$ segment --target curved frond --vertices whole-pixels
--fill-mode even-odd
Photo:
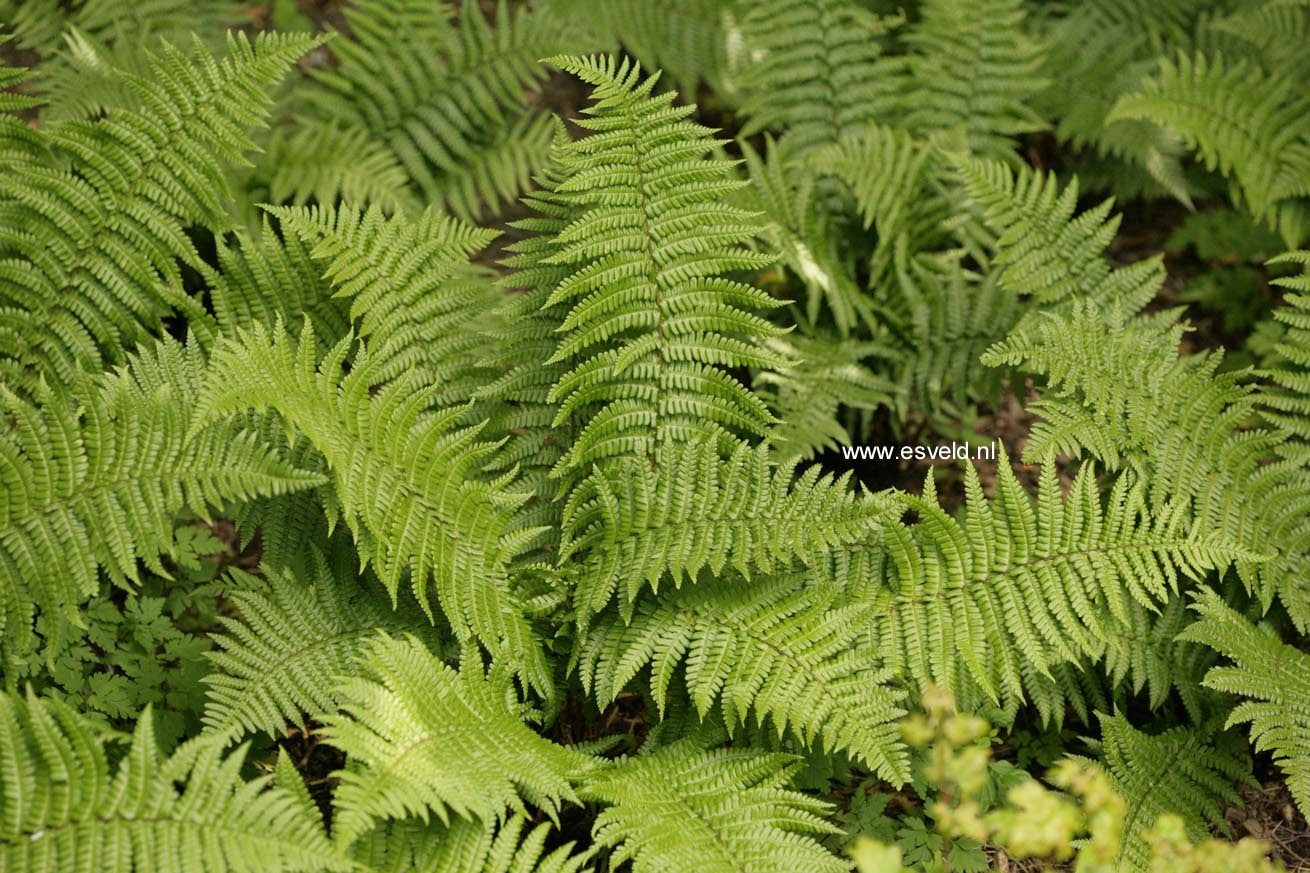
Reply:
[[[589,781],[582,793],[586,798],[607,804],[597,819],[592,833],[597,845],[614,848],[613,863],[632,862],[633,873],[664,873],[675,870],[695,870],[704,873],[771,873],[783,870],[831,873],[848,870],[846,862],[830,854],[812,836],[836,831],[825,819],[828,804],[788,787],[796,759],[784,754],[765,754],[738,748],[702,750],[691,741],[681,741],[644,757],[635,757],[619,762]]]
[[[180,264],[206,270],[183,228],[196,224],[218,231],[228,226],[226,166],[242,163],[253,144],[246,131],[262,124],[269,100],[266,92],[315,41],[307,37],[261,34],[252,41],[237,33],[228,37],[228,55],[219,62],[201,49],[190,55],[168,45],[151,60],[150,76],[129,79],[142,104],[141,111],[117,112],[98,122],[71,121],[41,127],[51,160],[6,153],[6,171],[0,178],[0,364],[6,383],[29,394],[43,375],[67,385],[82,365],[95,370],[122,360],[125,350],[161,328],[163,318],[178,307],[197,319],[200,305],[183,294]]]
[[[1203,681],[1207,687],[1245,698],[1230,713],[1227,726],[1248,723],[1256,750],[1271,751],[1302,814],[1310,814],[1310,655],[1281,641],[1271,630],[1257,627],[1211,592],[1201,591],[1194,606],[1201,618],[1185,630],[1179,638],[1209,645],[1231,662],[1211,669]]]
[[[553,826],[546,821],[531,828],[528,816],[516,814],[497,826],[475,819],[455,818],[447,825],[406,818],[369,832],[352,846],[352,855],[371,873],[583,873],[589,858],[588,854],[575,854],[572,841],[547,852],[546,843],[553,833]]]
[[[595,765],[591,757],[538,736],[520,717],[508,675],[494,671],[487,675],[479,659],[466,657],[459,671],[441,662],[416,638],[395,639],[376,637],[363,656],[365,675],[345,680],[339,689],[344,702],[342,714],[328,717],[327,740],[347,755],[348,763],[335,794],[335,838],[346,846],[378,820],[433,815],[448,827],[454,817],[476,817],[486,822],[504,820],[509,809],[525,813],[525,802],[546,811],[554,819],[562,801],[578,802],[574,788]]]
[[[206,732],[230,740],[259,731],[278,738],[288,723],[300,723],[305,716],[317,722],[340,709],[335,687],[340,678],[357,673],[367,640],[381,631],[415,634],[419,638],[437,642],[420,608],[407,598],[394,608],[378,585],[360,577],[353,565],[333,567],[319,551],[311,551],[312,578],[302,580],[283,570],[261,586],[255,577],[245,576],[243,586],[227,596],[239,617],[218,617],[225,632],[212,637],[218,648],[207,655],[218,671],[205,677],[208,689],[204,720]]]
[[[343,340],[320,361],[311,328],[296,342],[279,326],[271,335],[257,324],[218,350],[199,404],[201,420],[213,420],[231,412],[272,409],[319,450],[331,472],[333,490],[364,562],[372,563],[394,602],[401,580],[408,578],[419,604],[432,616],[427,587],[433,581],[440,609],[461,641],[474,636],[494,655],[511,661],[529,684],[543,691],[551,687],[548,667],[516,594],[509,588],[506,566],[524,543],[508,529],[517,498],[506,490],[504,482],[480,480],[481,465],[496,447],[479,437],[479,427],[458,427],[464,406],[431,412],[432,399],[442,386],[392,383],[379,387],[379,371],[365,350],[355,356],[348,374],[341,372],[351,339]]]
[[[61,703],[0,693],[0,847],[0,867],[11,873],[188,873],[198,870],[239,873],[255,870],[283,873],[352,870],[349,860],[334,851],[314,810],[305,808],[292,793],[263,777],[247,782],[241,778],[244,748],[226,759],[215,745],[192,741],[166,761],[160,759],[149,709],[143,714],[126,754],[112,771],[106,755],[106,737]]]
[[[230,502],[309,488],[323,481],[316,473],[295,469],[238,427],[213,427],[188,436],[188,414],[199,396],[204,360],[195,344],[184,347],[169,341],[135,355],[128,366],[99,378],[79,377],[67,395],[44,390],[34,404],[0,387],[0,415],[6,423],[0,436],[0,602],[12,641],[22,644],[30,634],[33,609],[61,613],[76,624],[76,607],[98,590],[100,568],[121,586],[139,581],[138,561],[157,574],[168,575],[158,558],[171,547],[174,518],[187,511],[201,516]]]
[[[890,559],[874,598],[870,633],[889,666],[903,671],[921,686],[936,682],[958,694],[973,682],[991,699],[1014,703],[1036,695],[1057,664],[1100,658],[1127,620],[1132,601],[1154,611],[1179,589],[1180,577],[1196,578],[1250,554],[1209,527],[1193,520],[1183,504],[1149,504],[1145,491],[1121,477],[1103,507],[1091,464],[1085,465],[1064,497],[1052,470],[1043,473],[1036,502],[1026,494],[1006,462],[999,465],[995,498],[984,499],[976,470],[966,467],[967,510],[960,521],[940,509],[929,478],[924,496],[903,496],[905,507],[919,514],[917,526],[888,525],[884,529]]]
[[[680,665],[685,664],[685,680],[694,705],[703,717],[721,699],[725,714],[743,724],[751,713],[761,723],[770,718],[779,733],[790,731],[806,744],[822,739],[825,750],[843,749],[886,780],[899,784],[909,777],[908,762],[894,722],[902,713],[899,693],[888,686],[890,672],[876,669],[876,652],[862,639],[870,605],[840,605],[840,589],[836,585],[816,586],[805,580],[782,576],[747,583],[702,581],[695,586],[639,602],[630,621],[597,621],[581,645],[578,657],[583,684],[606,706],[649,665],[651,697],[661,709]]]

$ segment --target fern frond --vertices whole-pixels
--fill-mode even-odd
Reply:
[[[280,321],[295,332],[306,319],[313,325],[316,336],[329,345],[334,344],[347,334],[352,326],[347,303],[335,296],[333,286],[323,277],[321,268],[311,255],[311,248],[295,234],[278,235],[271,222],[264,219],[258,236],[239,235],[235,247],[217,240],[217,256],[220,269],[211,279],[210,296],[219,332],[224,336],[233,337],[252,324],[258,323],[271,330]]]
[[[420,605],[432,616],[427,587],[433,581],[440,609],[461,641],[474,636],[494,654],[513,663],[528,683],[543,691],[550,687],[550,676],[538,644],[506,577],[506,564],[524,544],[509,532],[510,518],[518,499],[502,483],[479,480],[480,465],[496,446],[479,438],[479,427],[456,427],[465,409],[459,406],[431,413],[432,399],[442,387],[391,383],[378,388],[379,371],[365,350],[354,356],[349,374],[341,375],[350,340],[348,336],[320,361],[312,329],[305,329],[298,344],[279,326],[270,334],[258,325],[218,349],[205,390],[198,402],[200,420],[212,420],[236,411],[273,409],[322,454],[332,475],[333,489],[365,563],[372,563],[394,602],[402,579],[408,577]]]
[[[877,68],[883,38],[896,19],[879,18],[851,0],[763,0],[749,4],[741,21],[742,63],[738,78],[743,98],[742,111],[749,119],[742,132],[744,138],[773,127],[785,132],[784,140],[790,155],[803,156],[810,150],[836,142],[842,134],[876,119],[899,98],[893,82]]]
[[[904,41],[911,49],[906,65],[908,93],[901,97],[905,107],[904,125],[920,133],[962,131],[970,149],[975,155],[1012,160],[1016,137],[1046,128],[1046,123],[1028,104],[1047,84],[1041,74],[1046,48],[1026,33],[1024,0],[924,0],[920,8],[922,20],[905,32]]]
[[[462,369],[486,354],[474,323],[500,302],[502,296],[491,279],[472,268],[467,259],[495,237],[495,232],[477,228],[429,209],[413,220],[403,215],[385,216],[377,205],[366,211],[350,206],[335,208],[273,207],[269,211],[278,217],[285,231],[312,245],[311,255],[322,263],[322,276],[334,286],[336,297],[348,299],[357,335],[370,343],[370,354],[380,382],[402,376],[418,385],[442,385],[440,399],[443,405],[468,399],[451,393]]]
[[[776,361],[757,342],[779,330],[752,310],[773,308],[774,302],[760,289],[724,277],[724,273],[764,266],[772,259],[743,248],[758,230],[753,216],[723,204],[722,198],[742,184],[728,178],[730,162],[704,157],[714,144],[709,130],[685,120],[693,108],[672,106],[672,95],[649,96],[656,78],[642,80],[640,68],[611,59],[563,57],[552,62],[594,86],[595,104],[577,124],[595,134],[568,145],[561,159],[569,174],[555,191],[581,213],[555,238],[560,247],[547,261],[573,267],[546,304],[571,303],[553,361],[573,357],[580,362],[555,384],[549,399],[558,403],[557,425],[576,411],[595,412],[561,462],[562,471],[577,470],[616,456],[653,457],[661,443],[686,441],[707,433],[726,438],[737,433],[763,434],[771,418],[762,402],[724,368],[773,365]]]
[[[1016,293],[1032,297],[1038,304],[1054,304],[1074,298],[1085,298],[1104,308],[1116,307],[1131,314],[1155,297],[1164,280],[1163,257],[1155,256],[1115,270],[1102,255],[1118,230],[1120,216],[1110,214],[1114,203],[1108,200],[1075,216],[1079,191],[1076,179],[1061,189],[1056,176],[1023,169],[1016,171],[996,162],[965,158],[956,160],[956,167],[971,198],[984,210],[986,220],[997,233],[995,265],[1004,268],[1000,281]]]
[[[201,49],[191,56],[170,46],[151,58],[151,76],[128,80],[142,103],[142,111],[116,113],[100,122],[71,121],[42,127],[43,139],[54,158],[46,161],[8,153],[6,172],[0,176],[0,266],[0,370],[7,385],[31,393],[43,376],[68,385],[81,365],[96,370],[121,361],[125,350],[161,328],[162,319],[180,305],[192,316],[199,305],[183,295],[179,262],[205,270],[183,228],[196,224],[217,231],[227,227],[225,166],[241,163],[253,144],[246,131],[262,123],[268,103],[266,92],[315,41],[311,38],[261,34],[251,41],[241,34],[228,37],[228,56],[218,62]]]
[[[695,707],[703,717],[721,699],[728,718],[743,723],[751,713],[761,725],[769,717],[780,734],[789,731],[807,744],[822,740],[826,750],[843,749],[886,780],[899,784],[908,778],[908,763],[893,722],[901,714],[899,693],[887,686],[890,673],[874,668],[875,654],[861,638],[869,613],[868,604],[841,606],[839,586],[816,586],[783,575],[750,583],[702,580],[695,586],[639,602],[630,621],[598,621],[583,641],[577,658],[583,682],[603,706],[610,702],[649,665],[651,696],[661,710],[679,666],[685,663],[685,681]]]
[[[781,870],[803,870],[818,873],[845,871],[848,865],[826,851],[812,836],[836,831],[823,819],[829,809],[826,803],[787,787],[796,766],[794,757],[783,754],[765,754],[742,748],[701,749],[691,740],[682,740],[646,756],[622,760],[590,780],[582,792],[587,799],[606,803],[592,830],[596,844],[613,848],[613,863],[632,862],[633,873],[662,873],[674,870],[696,870],[705,873],[762,873]]]
[[[1121,98],[1107,120],[1146,119],[1177,131],[1196,151],[1206,166],[1232,177],[1237,192],[1256,217],[1281,232],[1291,245],[1302,243],[1310,227],[1304,199],[1310,190],[1310,100],[1292,83],[1276,73],[1266,73],[1242,61],[1228,62],[1220,55],[1183,55],[1175,61],[1162,61],[1159,74],[1146,82],[1143,92]]]
[[[583,873],[590,854],[575,854],[572,841],[547,852],[546,845],[554,830],[548,821],[529,828],[530,819],[517,813],[496,827],[476,819],[455,818],[447,825],[404,819],[369,832],[352,846],[352,855],[371,873]]]
[[[1178,727],[1153,736],[1134,729],[1124,716],[1099,714],[1102,736],[1098,744],[1099,764],[1126,805],[1120,849],[1114,865],[1116,870],[1153,871],[1153,852],[1144,832],[1155,825],[1160,816],[1168,812],[1183,817],[1190,839],[1200,842],[1210,836],[1211,828],[1227,829],[1221,804],[1241,804],[1234,783],[1254,784],[1248,757],[1216,746],[1207,731]]]
[[[348,203],[377,205],[387,213],[402,212],[412,214],[418,212],[418,199],[409,187],[409,175],[393,151],[363,128],[343,126],[334,121],[309,120],[291,127],[277,128],[261,163],[261,173],[267,176],[269,199],[275,203],[291,203],[300,207],[311,201],[328,206],[340,200]]]
[[[657,591],[667,575],[677,587],[708,569],[716,574],[731,566],[744,576],[786,569],[794,558],[814,567],[825,565],[829,551],[844,544],[864,541],[890,509],[889,501],[850,491],[850,473],[840,478],[824,476],[818,466],[797,477],[795,462],[775,467],[769,460],[767,445],[739,445],[729,458],[723,460],[714,439],[664,445],[654,459],[622,458],[598,469],[571,492],[562,521],[561,563],[583,554],[585,561],[575,594],[580,622],[606,605],[617,595],[625,614],[646,586]]]
[[[218,649],[207,655],[219,671],[204,678],[208,691],[204,720],[206,733],[231,741],[260,730],[278,738],[288,722],[301,723],[304,716],[317,721],[339,710],[335,687],[340,677],[356,674],[367,639],[382,631],[413,634],[420,639],[437,642],[417,604],[405,598],[395,609],[378,586],[358,576],[353,566],[335,567],[317,549],[310,552],[311,578],[303,580],[283,570],[261,586],[257,577],[245,576],[243,585],[226,598],[235,607],[238,618],[218,617],[225,632],[213,637]]]
[[[1266,410],[1266,418],[1296,438],[1295,454],[1304,460],[1310,460],[1310,412],[1310,250],[1287,253],[1271,260],[1269,264],[1304,265],[1303,275],[1275,279],[1272,283],[1289,290],[1284,296],[1285,306],[1274,310],[1274,317],[1286,327],[1282,340],[1275,346],[1276,359],[1270,364],[1267,374],[1276,382],[1276,388],[1260,392],[1260,399]]]
[[[352,5],[345,13],[351,36],[333,43],[339,62],[334,69],[314,74],[319,86],[304,93],[321,136],[340,136],[339,131],[361,131],[382,144],[407,175],[425,203],[448,209],[468,220],[497,209],[526,187],[532,172],[545,158],[550,136],[550,121],[530,108],[529,96],[547,76],[538,61],[577,41],[566,20],[499,2],[494,30],[477,3],[463,4],[455,21],[448,6],[415,0],[367,0]],[[326,146],[321,142],[311,146],[317,154]]]
[[[1179,590],[1180,577],[1195,578],[1252,554],[1188,515],[1186,505],[1148,503],[1144,489],[1120,478],[1103,507],[1091,465],[1083,466],[1065,498],[1050,467],[1040,479],[1038,500],[1030,498],[1005,462],[999,465],[995,498],[986,501],[975,469],[966,467],[967,510],[962,520],[953,519],[939,505],[929,479],[923,496],[903,495],[905,507],[919,513],[920,523],[909,527],[889,525],[884,528],[889,560],[871,618],[871,633],[889,666],[904,671],[920,686],[933,682],[958,693],[972,681],[991,699],[1011,703],[1025,700],[1041,676],[1049,679],[1055,664],[1099,658],[1127,618],[1131,601],[1153,610]]]
[[[188,414],[198,397],[205,363],[198,347],[165,342],[134,356],[127,367],[96,379],[79,376],[67,395],[45,390],[34,404],[0,387],[0,413],[6,423],[0,441],[0,599],[12,643],[22,644],[30,635],[33,609],[62,614],[77,624],[76,607],[99,589],[98,569],[103,569],[116,584],[139,582],[138,561],[159,575],[168,575],[158,556],[170,550],[174,518],[186,511],[202,516],[228,502],[308,488],[322,481],[318,475],[291,467],[237,427],[214,427],[188,438]]]
[[[214,744],[188,743],[166,761],[160,759],[149,709],[142,715],[128,751],[111,772],[103,733],[59,702],[0,693],[0,825],[0,867],[13,873],[128,873],[147,870],[167,873],[268,871],[280,873],[352,870],[348,859],[334,851],[316,814],[304,808],[292,793],[263,777],[247,782],[241,779],[244,748],[225,759]]]
[[[1232,663],[1212,668],[1203,681],[1207,687],[1246,698],[1231,711],[1227,726],[1248,723],[1256,750],[1270,751],[1286,777],[1289,790],[1303,814],[1310,814],[1310,655],[1281,641],[1271,630],[1255,626],[1211,591],[1201,590],[1193,606],[1201,617],[1181,634],[1179,638],[1209,645]]]
[[[484,821],[503,821],[509,808],[525,814],[525,802],[542,809],[554,819],[562,801],[578,802],[574,788],[595,765],[588,756],[544,739],[522,721],[513,704],[510,677],[496,671],[486,674],[478,657],[465,658],[460,671],[443,664],[416,638],[397,639],[376,637],[362,657],[366,672],[342,683],[343,714],[328,717],[327,740],[348,756],[335,797],[335,838],[346,846],[378,820],[434,815],[447,826],[454,817],[476,816]]]
[[[1310,505],[1302,473],[1293,462],[1266,463],[1274,459],[1285,437],[1273,429],[1251,426],[1259,397],[1243,381],[1241,372],[1218,372],[1222,359],[1218,354],[1179,356],[1178,348],[1184,329],[1165,320],[1125,320],[1107,317],[1079,304],[1069,316],[1047,315],[987,352],[985,362],[1011,364],[1046,377],[1047,388],[1034,407],[1043,418],[1034,426],[1025,457],[1032,459],[1040,452],[1075,453],[1085,449],[1111,471],[1131,469],[1146,482],[1151,506],[1171,501],[1190,505],[1187,512],[1251,556],[1263,556],[1264,560],[1239,559],[1237,566],[1244,580],[1267,606],[1277,594],[1300,627],[1310,620],[1305,593],[1306,542],[1310,542]]]

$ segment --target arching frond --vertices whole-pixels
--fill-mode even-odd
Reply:
[[[126,754],[112,770],[106,753],[107,737],[61,703],[4,693],[0,695],[0,849],[0,867],[13,873],[188,873],[198,870],[238,873],[255,870],[283,873],[352,870],[349,860],[332,848],[318,817],[298,803],[293,794],[262,777],[248,782],[241,778],[244,748],[225,759],[216,745],[192,741],[166,761],[160,759],[149,709],[143,714]]]
[[[257,731],[280,737],[287,723],[298,723],[306,716],[316,721],[339,710],[336,688],[339,678],[357,673],[366,642],[380,631],[410,633],[431,643],[439,642],[439,636],[431,632],[420,608],[406,597],[394,608],[379,585],[359,576],[354,566],[333,566],[318,550],[311,551],[312,578],[300,580],[287,571],[278,573],[262,586],[257,578],[243,574],[241,588],[228,596],[239,618],[219,617],[226,632],[214,637],[218,650],[207,655],[219,671],[204,678],[209,688],[204,718],[206,732],[231,741]]]
[[[729,566],[745,576],[785,569],[797,558],[813,567],[825,567],[829,551],[848,543],[862,542],[891,509],[890,501],[851,491],[849,473],[841,478],[825,477],[817,466],[797,477],[795,462],[775,467],[769,460],[768,447],[741,445],[724,461],[714,440],[699,440],[677,446],[666,443],[652,462],[638,458],[624,458],[598,469],[572,491],[562,521],[561,563],[577,555],[585,556],[584,571],[574,598],[582,621],[618,596],[624,614],[647,586],[657,591],[667,576],[676,586],[708,569],[716,575]]]
[[[1276,357],[1267,369],[1277,387],[1260,392],[1260,401],[1266,409],[1266,417],[1295,438],[1294,444],[1286,449],[1287,453],[1304,461],[1310,461],[1310,250],[1286,253],[1272,260],[1270,264],[1304,265],[1304,274],[1274,280],[1273,284],[1288,289],[1283,299],[1287,305],[1274,311],[1274,316],[1287,329],[1280,343],[1275,347]]]
[[[502,295],[490,277],[473,268],[467,259],[494,238],[496,234],[429,210],[412,220],[402,215],[386,216],[375,206],[366,211],[350,206],[335,208],[280,207],[269,210],[279,218],[285,231],[312,245],[311,255],[322,264],[323,277],[336,289],[335,296],[350,300],[350,317],[357,323],[356,335],[369,342],[370,357],[380,381],[400,377],[419,385],[441,384],[440,401],[444,406],[467,399],[471,391],[455,384],[487,354],[475,325],[500,303]]]
[[[1189,515],[1185,504],[1148,503],[1145,490],[1120,477],[1103,507],[1090,463],[1082,468],[1066,496],[1062,496],[1053,471],[1043,473],[1036,502],[1026,494],[1006,462],[999,465],[995,498],[986,500],[973,467],[966,468],[967,509],[962,520],[953,519],[939,505],[929,479],[923,496],[904,496],[905,507],[919,513],[918,525],[884,527],[889,562],[873,569],[883,576],[874,592],[870,634],[889,666],[903,671],[919,686],[934,682],[958,693],[974,683],[990,698],[1013,704],[1036,695],[1056,664],[1100,658],[1127,620],[1131,601],[1153,610],[1177,593],[1182,577],[1195,578],[1252,554]]]
[[[98,590],[100,568],[121,586],[139,581],[138,561],[156,573],[168,575],[158,557],[171,547],[174,517],[188,511],[202,516],[228,502],[312,487],[323,480],[317,474],[290,466],[238,427],[215,427],[188,437],[188,414],[198,398],[204,360],[195,344],[185,347],[169,341],[135,355],[128,366],[99,378],[78,377],[66,395],[45,389],[34,404],[0,387],[0,415],[6,423],[0,436],[0,602],[7,625],[6,644],[24,644],[30,635],[33,609],[58,613],[77,623],[76,607]]]
[[[596,820],[592,835],[599,846],[614,847],[614,863],[632,862],[633,873],[662,873],[673,870],[695,870],[704,873],[760,873],[783,870],[839,873],[849,866],[825,850],[811,835],[834,832],[823,816],[829,811],[826,803],[787,787],[796,764],[793,757],[783,754],[764,754],[741,748],[701,749],[690,740],[675,743],[648,756],[631,758],[617,763],[588,782],[583,795],[606,805]]]
[[[1227,726],[1248,723],[1256,750],[1271,751],[1302,814],[1310,814],[1310,655],[1281,641],[1270,629],[1256,627],[1212,592],[1201,591],[1194,606],[1201,618],[1185,630],[1180,638],[1208,645],[1231,662],[1214,668],[1205,677],[1205,686],[1244,698],[1231,712]]]
[[[685,681],[694,705],[703,717],[721,699],[727,717],[743,724],[751,713],[761,725],[770,718],[779,733],[788,731],[809,744],[822,739],[825,750],[842,749],[888,781],[899,784],[908,778],[908,762],[893,721],[901,714],[899,693],[887,686],[890,673],[876,668],[876,651],[862,638],[870,604],[840,606],[840,589],[837,585],[815,586],[802,579],[780,576],[751,583],[703,580],[695,586],[639,602],[630,621],[598,620],[586,637],[578,655],[583,682],[605,706],[649,665],[651,697],[661,709],[680,666],[685,663]]]
[[[340,844],[347,845],[379,820],[434,816],[449,827],[453,817],[476,817],[486,822],[504,820],[508,809],[525,812],[525,801],[555,817],[561,801],[578,801],[574,788],[595,765],[587,755],[545,740],[520,720],[508,675],[485,672],[478,657],[465,658],[460,671],[443,664],[416,638],[377,637],[362,656],[366,672],[342,683],[343,714],[328,718],[327,739],[348,756],[335,797],[334,834]]]
[[[507,564],[524,544],[522,535],[510,536],[510,516],[518,499],[505,490],[505,482],[480,480],[480,464],[496,447],[479,438],[479,427],[457,427],[463,406],[431,413],[431,402],[440,385],[417,386],[393,383],[378,388],[379,372],[365,350],[355,355],[349,374],[341,374],[349,337],[320,360],[311,328],[296,343],[279,326],[271,335],[258,325],[219,348],[199,407],[202,420],[213,420],[235,411],[272,409],[317,448],[331,471],[333,490],[364,562],[372,563],[394,602],[402,579],[408,578],[420,605],[431,615],[428,587],[431,581],[442,612],[461,641],[475,636],[490,652],[513,663],[528,683],[543,691],[549,688],[550,676],[538,644],[506,577]]]
[[[1142,92],[1121,98],[1108,119],[1147,119],[1179,132],[1207,166],[1231,177],[1238,195],[1257,218],[1278,230],[1291,245],[1301,244],[1310,232],[1310,98],[1277,73],[1266,73],[1242,61],[1229,62],[1220,55],[1182,55],[1175,61],[1163,60],[1159,74],[1146,82]]]
[[[312,38],[262,34],[252,40],[236,33],[228,38],[228,56],[219,61],[200,49],[190,55],[168,45],[150,61],[150,77],[129,79],[143,106],[140,111],[114,113],[99,122],[69,121],[40,128],[50,158],[5,152],[6,171],[0,179],[0,365],[6,383],[18,391],[33,392],[42,375],[63,385],[72,382],[80,365],[97,369],[122,360],[125,350],[161,328],[162,319],[180,306],[189,317],[204,320],[197,303],[183,295],[180,264],[205,270],[183,229],[194,224],[218,231],[227,226],[225,166],[241,163],[253,144],[246,131],[262,123],[268,103],[266,92],[314,42]]]

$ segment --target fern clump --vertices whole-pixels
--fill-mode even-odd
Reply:
[[[1274,871],[1293,859],[1286,845],[1244,836],[1305,830],[1310,806],[1310,370],[1308,5],[1304,2],[860,0],[355,0],[351,3],[0,0],[0,868],[9,871],[439,871],[445,873],[940,871],[1069,864],[1081,871]],[[1261,800],[1285,790],[1293,801],[1275,822]]]

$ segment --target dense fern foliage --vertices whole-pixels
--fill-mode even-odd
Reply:
[[[1310,797],[1310,4],[1299,0],[920,0],[387,0],[239,2],[0,0],[0,869],[8,871],[377,871],[447,873],[619,873],[1012,870],[1020,863],[1084,871],[1273,870],[1304,861]]]

